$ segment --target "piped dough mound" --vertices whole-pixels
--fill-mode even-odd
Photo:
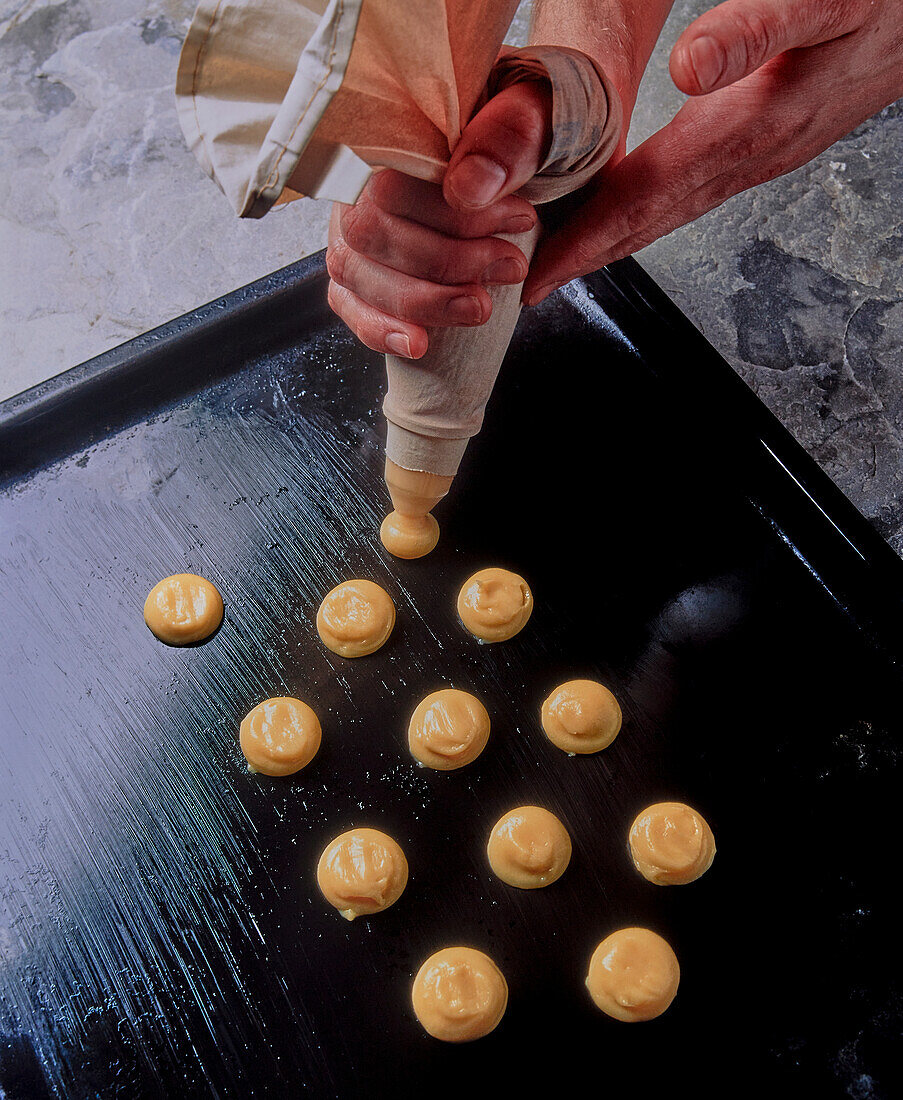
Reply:
[[[332,651],[344,657],[351,658],[367,655],[376,651],[388,640],[395,623],[396,615],[394,603],[386,591],[373,581],[357,579],[343,582],[331,590],[322,602],[317,615],[317,630],[322,641]]]
[[[706,872],[712,864],[716,850],[713,833],[705,819],[688,805],[678,802],[661,802],[649,806],[636,817],[629,832],[629,847],[636,869],[649,881],[658,885],[678,885],[693,882]]]
[[[420,1023],[431,1036],[447,1042],[465,1042],[477,1039],[491,1032],[499,1023],[507,1007],[508,989],[504,976],[490,957],[479,950],[457,945],[437,951],[424,962],[414,980],[412,991],[413,1008]]]
[[[490,731],[490,719],[485,707],[475,696],[459,689],[445,688],[430,694],[419,703],[410,720],[408,731],[408,742],[411,753],[422,764],[438,770],[454,770],[473,762],[486,746]]]
[[[586,754],[598,752],[610,745],[621,729],[622,713],[614,694],[598,681],[578,679],[563,683],[552,692],[543,703],[541,714],[542,727],[548,739],[558,747],[571,754]]]
[[[475,572],[462,586],[457,601],[457,610],[463,624],[470,633],[486,642],[507,641],[523,629],[530,617],[533,609],[533,596],[524,578],[513,572],[499,568],[492,567]]]
[[[224,607],[220,593],[210,581],[193,574],[183,573],[167,577],[156,584],[147,596],[144,607],[144,619],[150,630],[162,641],[172,646],[190,645],[207,638],[218,629],[223,619]]]
[[[649,1021],[660,1015],[669,1007],[677,992],[680,974],[677,958],[667,941],[649,929],[631,927],[618,930],[607,937],[597,946],[591,958],[586,985],[595,1004],[610,1017],[626,1022]]]
[[[295,773],[308,765],[318,751],[321,741],[321,725],[313,709],[302,701],[291,697],[275,697],[261,702],[246,715],[240,726],[240,746],[251,770],[271,776],[284,776]]]
[[[408,877],[408,865],[402,850],[395,840],[381,831],[369,828],[356,828],[343,833],[334,839],[321,854],[317,869],[317,882],[326,900],[337,909],[344,918],[350,921],[361,915],[371,915],[382,911],[395,903],[404,891]]]
[[[561,877],[570,862],[572,847],[570,837],[567,830],[558,817],[542,807],[529,805],[511,810],[500,819],[493,828],[487,848],[489,863],[494,873],[506,884],[522,889],[535,889],[549,885]]]
[[[380,538],[385,549],[394,556],[403,559],[417,559],[430,553],[438,543],[440,532],[438,523],[430,513],[420,516],[406,515],[393,510],[384,519],[380,528]]]

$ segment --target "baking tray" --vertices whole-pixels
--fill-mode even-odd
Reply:
[[[901,751],[903,564],[632,260],[571,285],[522,319],[480,434],[439,514],[444,536],[435,554],[417,563],[390,560],[374,536],[387,503],[380,475],[382,360],[359,346],[326,309],[322,254],[260,280],[0,406],[2,569],[2,964],[0,1090],[8,1098],[484,1095],[492,1087],[529,1095],[595,1085],[602,1094],[643,1096],[662,1081],[691,1084],[696,1094],[739,1095],[754,1083],[800,1095],[900,1096],[901,985],[896,887]],[[510,981],[509,1011],[493,1035],[464,1047],[440,1044],[421,1031],[408,1004],[411,978],[429,952],[456,941],[487,949]],[[683,967],[679,997],[659,1021],[625,1026],[598,1013],[582,987],[589,956],[601,937],[623,924],[649,925],[670,939]],[[379,917],[347,924],[319,898],[315,859],[330,837],[356,823],[385,827],[407,850],[412,878],[401,901]],[[699,807],[713,825],[719,849],[712,871],[690,887],[655,888],[633,872],[624,843],[632,816],[648,802],[676,797]],[[553,888],[518,893],[491,877],[483,853],[489,828],[504,809],[535,800],[558,812],[572,832],[575,857]],[[491,744],[476,764],[456,774],[419,769],[406,753],[406,719],[419,697],[445,683],[475,691],[493,716]],[[324,724],[323,750],[298,777],[276,780],[247,773],[236,744],[240,717],[261,698],[282,693],[312,701]],[[353,574],[382,582],[398,603],[398,628],[378,655],[347,663],[318,644],[313,617],[323,593]],[[571,759],[543,739],[539,703],[556,683],[579,675],[603,678],[623,702],[625,728],[608,751]],[[160,645],[142,623],[143,598],[160,576],[185,570],[211,577],[226,597],[225,625],[207,644],[179,650]],[[537,597],[530,626],[508,644],[480,647],[457,624],[453,601],[462,579],[490,562],[522,571]]]

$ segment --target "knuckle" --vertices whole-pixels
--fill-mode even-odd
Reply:
[[[448,236],[459,239],[470,239],[475,237],[489,235],[490,215],[488,211],[482,210],[471,213],[463,213],[448,207],[444,212],[444,223],[441,227],[442,231]]]
[[[561,278],[556,281],[563,283],[580,274],[595,270],[599,265],[600,257],[605,254],[602,242],[589,238],[584,238],[575,242],[567,257],[567,270],[560,272]],[[618,236],[617,231],[614,236]]]
[[[349,291],[330,281],[327,293],[327,302],[332,311],[342,320],[355,336],[371,349],[378,351],[383,350],[382,334],[377,323],[361,313],[360,308],[355,306],[354,301]]]
[[[522,110],[511,112],[509,117],[495,119],[495,128],[500,148],[511,148],[519,151],[524,148],[531,148],[541,140],[543,135],[543,120],[536,112]]]
[[[328,245],[326,253],[326,267],[332,281],[337,284],[344,286],[346,276],[348,252],[347,246],[342,238],[338,238]]]
[[[644,198],[630,203],[621,214],[619,232],[619,237],[633,237],[643,232],[654,219],[658,211],[658,204],[653,198]]]
[[[328,286],[327,295],[327,301],[330,308],[335,314],[344,320],[347,303],[347,292],[335,283],[331,281]]]
[[[771,56],[775,46],[775,27],[767,15],[754,8],[736,12],[735,18],[739,35],[733,39],[733,48],[739,64],[745,69],[750,70],[758,67]]]
[[[424,316],[424,304],[421,295],[411,290],[407,289],[400,291],[392,311],[399,319],[410,321],[418,321]]]
[[[460,248],[455,246],[455,242],[450,242],[440,251],[430,252],[426,258],[421,276],[425,281],[446,285],[460,282],[463,266]]]
[[[411,286],[401,290],[388,313],[404,321],[416,324],[441,324],[446,304],[454,294],[436,287]]]
[[[822,0],[819,12],[821,20],[826,32],[826,40],[846,33],[862,25],[874,12],[873,0]]]
[[[386,209],[393,201],[397,201],[404,182],[404,177],[394,170],[387,169],[373,173],[366,186],[364,193],[372,202],[382,209]]]
[[[380,327],[372,323],[358,325],[353,331],[365,346],[374,351],[379,352],[385,351],[385,334]]]
[[[721,149],[720,161],[727,167],[734,165],[742,165],[756,156],[762,151],[763,144],[767,139],[764,135],[764,130],[758,128],[754,133],[743,128],[728,135],[722,144]]]
[[[381,238],[381,215],[379,209],[367,202],[359,202],[355,206],[350,208],[345,215],[342,224],[343,235],[349,248],[364,255],[374,255],[378,248]]]

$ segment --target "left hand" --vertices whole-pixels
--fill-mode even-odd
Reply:
[[[561,229],[540,243],[524,288],[523,301],[532,306],[567,281],[630,254],[751,187],[798,168],[903,94],[903,4],[898,0],[727,0],[695,21],[682,35],[671,53],[671,73],[676,85],[691,97],[671,122],[616,164],[605,167],[586,189],[586,198]]]

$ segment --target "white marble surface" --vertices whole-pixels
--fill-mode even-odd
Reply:
[[[239,221],[186,147],[175,114],[173,91],[178,53],[193,5],[190,0],[49,0],[6,2],[0,32],[0,80],[3,86],[0,138],[2,188],[0,318],[4,351],[0,379],[0,398],[10,395],[325,245],[326,205],[305,200],[280,209],[260,221]]]
[[[328,206],[302,199],[257,221],[239,221],[184,144],[174,110],[173,89],[178,53],[194,0],[0,0],[0,400],[325,245]],[[799,171],[736,199],[640,253],[641,262],[897,549],[903,553],[903,105],[896,104]],[[667,53],[679,33],[711,0],[677,0],[640,94],[631,145],[667,122],[682,100],[667,74]],[[513,38],[523,37],[526,19],[521,12]]]

